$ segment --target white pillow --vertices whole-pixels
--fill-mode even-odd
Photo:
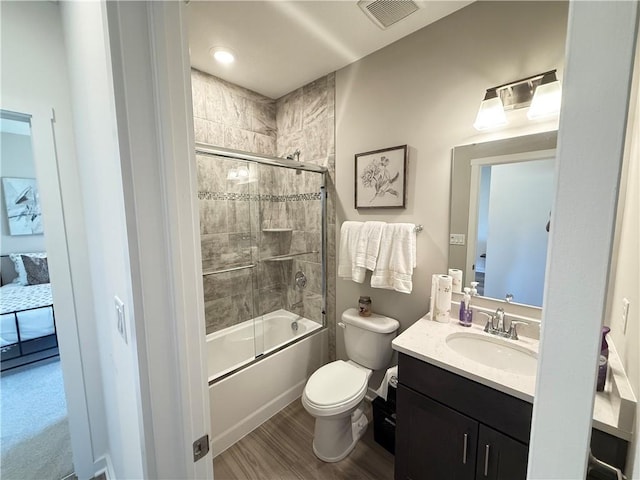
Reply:
[[[21,255],[28,256],[34,258],[47,258],[46,251],[41,253],[13,253],[9,254],[10,259],[13,261],[15,270],[18,275],[17,279],[19,284],[24,286],[28,285],[27,275],[22,259]]]

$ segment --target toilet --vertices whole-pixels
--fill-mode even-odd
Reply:
[[[313,450],[317,457],[326,462],[338,462],[348,455],[365,432],[368,422],[363,409],[363,401],[368,388],[368,381],[374,370],[379,370],[387,367],[393,354],[391,343],[400,325],[397,320],[373,313],[368,317],[359,316],[357,309],[351,308],[342,313],[342,321],[337,324],[344,329],[344,339],[348,361],[338,360],[324,365],[311,375],[305,386],[302,397],[302,405],[315,419]]]

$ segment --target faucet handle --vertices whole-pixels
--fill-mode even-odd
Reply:
[[[512,320],[511,325],[507,333],[508,333],[508,337],[509,339],[518,340],[517,330],[517,326],[520,325],[527,325],[527,322]]]
[[[489,331],[493,329],[493,324],[494,316],[481,311],[477,313],[479,313],[484,316],[487,317],[487,321],[484,328],[484,331],[488,333]]]
[[[493,321],[497,320],[497,325],[494,324],[492,325],[494,329],[500,331],[504,332],[505,331],[504,324],[505,314],[504,309],[500,307],[501,308],[497,308],[495,313],[493,317]]]

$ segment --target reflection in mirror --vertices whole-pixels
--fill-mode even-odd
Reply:
[[[450,232],[458,241],[452,241],[449,250],[449,267],[464,270],[463,282],[466,286],[472,281],[478,281],[478,294],[489,298],[503,299],[511,295],[514,302],[540,307],[542,303],[548,235],[546,227],[549,220],[553,197],[556,132],[544,133],[457,147],[453,150],[450,216]]]

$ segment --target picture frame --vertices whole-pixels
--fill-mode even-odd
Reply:
[[[355,209],[406,208],[406,196],[408,151],[407,144],[383,149],[361,153],[355,155]]]
[[[2,180],[6,212],[10,235],[32,235],[44,233],[37,183],[35,178],[25,178],[3,177]]]

